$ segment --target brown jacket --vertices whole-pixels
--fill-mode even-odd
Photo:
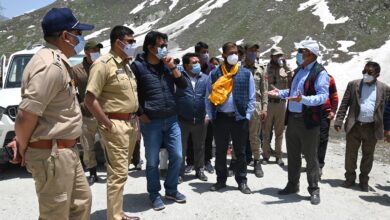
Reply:
[[[361,84],[363,83],[361,79],[358,80],[350,81],[345,92],[340,106],[338,110],[335,122],[335,126],[342,126],[345,117],[348,110],[348,113],[344,127],[347,134],[352,128],[358,120],[357,120],[360,112],[360,108]],[[379,140],[383,139],[384,128],[383,127],[383,117],[384,105],[387,99],[390,94],[390,87],[380,81],[376,81],[376,98],[374,114],[375,131],[375,135],[378,141]]]

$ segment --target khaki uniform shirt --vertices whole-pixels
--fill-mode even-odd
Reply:
[[[93,63],[90,70],[90,74],[87,86],[87,91],[91,92],[96,97],[104,112],[109,113],[135,113],[138,109],[138,103],[136,79],[127,62],[126,63],[112,50],[107,54],[102,56]]]
[[[287,66],[286,65],[281,68],[280,66],[269,63],[266,70],[268,77],[268,89],[271,90],[273,89],[271,85],[273,85],[274,86],[280,90],[284,89],[288,89],[292,79],[293,71]],[[278,97],[271,97],[274,98],[280,98]]]
[[[86,58],[84,56],[83,62],[72,67],[73,72],[77,89],[77,94],[80,105],[81,111],[83,116],[90,117],[92,117],[92,115],[86,106],[85,107],[84,101],[86,90],[89,74],[91,65],[88,63]]]
[[[256,112],[260,114],[260,111],[264,109],[265,110],[267,110],[268,100],[268,95],[267,90],[268,92],[268,86],[267,77],[263,67],[258,64],[255,63],[254,66],[252,66],[244,65],[244,67],[248,69],[252,72],[255,83],[256,95]]]
[[[81,128],[82,122],[80,108],[76,96],[76,92],[73,81],[70,75],[70,65],[68,59],[59,49],[49,43],[46,47],[38,51],[32,58],[26,67],[23,73],[21,92],[22,98],[19,108],[38,116],[38,123],[31,137],[30,142],[45,139],[77,139],[81,134]]]

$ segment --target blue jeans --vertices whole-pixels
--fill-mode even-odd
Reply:
[[[150,124],[141,122],[141,130],[144,141],[146,162],[146,167],[147,189],[149,196],[152,201],[160,195],[159,192],[161,190],[159,170],[159,153],[162,143],[165,146],[168,152],[168,156],[169,164],[166,179],[164,185],[167,194],[173,194],[177,192],[178,179],[180,171],[182,159],[181,132],[178,122],[177,116],[173,116],[168,118],[151,120]]]

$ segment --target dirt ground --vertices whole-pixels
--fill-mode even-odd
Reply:
[[[210,192],[209,189],[216,180],[216,174],[208,174],[209,180],[205,182],[195,179],[193,173],[186,176],[185,182],[179,185],[179,190],[187,196],[187,204],[181,204],[166,202],[166,209],[158,212],[152,210],[146,191],[146,180],[144,171],[129,171],[129,176],[124,193],[124,210],[145,219],[254,219],[382,219],[386,220],[390,219],[390,194],[389,145],[382,142],[377,145],[374,167],[370,175],[370,192],[361,192],[357,186],[350,189],[345,189],[340,186],[344,179],[344,165],[345,143],[343,139],[343,134],[337,134],[333,133],[329,143],[323,177],[320,183],[321,195],[321,204],[314,206],[310,204],[305,172],[301,174],[300,192],[294,195],[282,196],[278,195],[277,191],[285,186],[287,179],[286,167],[281,167],[273,163],[262,167],[266,175],[262,178],[256,178],[253,173],[253,167],[248,166],[248,184],[254,193],[250,195],[244,195],[238,191],[234,178],[228,178],[227,188],[220,192]],[[1,197],[0,210],[0,219],[38,219],[38,204],[33,181],[30,175],[24,169],[17,166],[12,166],[0,174],[0,193]],[[104,180],[100,183],[96,183],[91,187],[93,199],[91,219],[95,220],[106,219],[106,190],[104,166],[100,166],[99,176]],[[164,196],[164,189],[160,192]]]

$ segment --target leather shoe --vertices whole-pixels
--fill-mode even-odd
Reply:
[[[312,205],[318,205],[320,202],[320,195],[318,194],[312,194],[310,198],[310,201]]]
[[[131,216],[124,214],[122,216],[122,220],[139,220],[140,218],[136,216]]]
[[[90,186],[94,184],[95,182],[99,182],[99,179],[97,175],[90,175],[87,179],[88,182]]]
[[[360,186],[361,191],[365,192],[369,192],[369,185],[365,183],[359,183],[359,188]]]
[[[299,185],[295,185],[288,183],[286,187],[282,190],[278,191],[278,194],[281,195],[285,195],[297,193],[299,192]]]
[[[242,193],[246,194],[250,194],[252,193],[250,189],[247,185],[246,183],[240,183],[238,188]]]
[[[203,181],[207,181],[208,179],[206,175],[205,175],[203,170],[200,170],[196,171],[196,176],[199,180]]]
[[[262,169],[261,164],[259,160],[255,160],[254,163],[254,172],[256,177],[260,178],[264,176],[264,173]]]
[[[342,183],[342,187],[347,188],[349,188],[355,185],[355,181],[350,180],[346,180]]]
[[[225,183],[221,183],[217,182],[217,183],[212,185],[210,189],[210,191],[217,191],[221,189],[226,187],[226,184]]]

